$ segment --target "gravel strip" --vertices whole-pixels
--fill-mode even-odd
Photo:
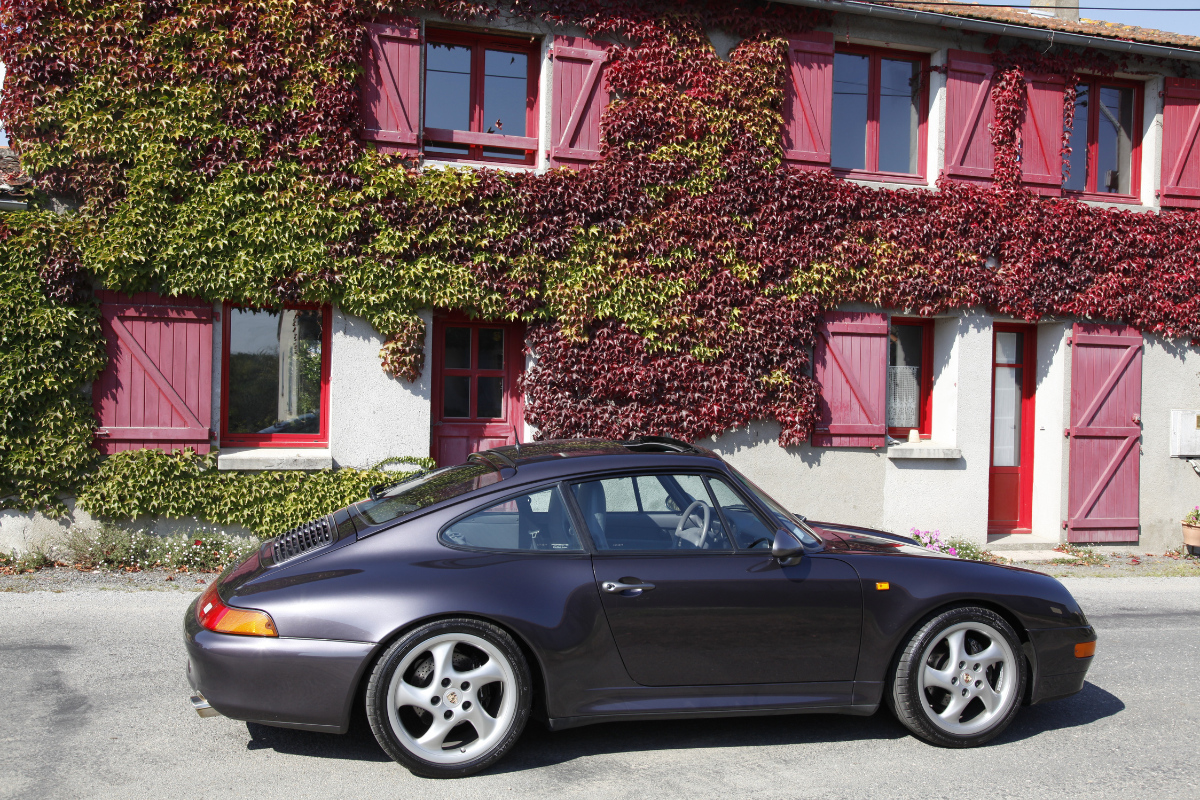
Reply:
[[[193,593],[201,591],[216,577],[217,573],[186,573],[155,569],[130,572],[119,570],[102,570],[84,571],[69,567],[53,567],[34,572],[14,575],[0,575],[0,592],[35,592],[39,591],[60,592],[87,590],[145,591],[169,591]]]

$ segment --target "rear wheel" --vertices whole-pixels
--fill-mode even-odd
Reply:
[[[367,684],[366,707],[371,727],[381,746],[391,757],[417,775],[434,778],[462,777],[478,772],[503,757],[518,739],[528,719],[531,702],[530,675],[521,651],[508,633],[493,625],[469,618],[431,622],[401,637],[380,657]]]
[[[990,610],[976,607],[960,607],[940,614],[928,621],[909,638],[902,651],[893,675],[889,702],[899,720],[918,737],[937,745],[949,747],[970,747],[983,744],[1001,733],[1014,718],[1020,706],[1025,684],[1024,658],[1017,635],[1004,619]]]

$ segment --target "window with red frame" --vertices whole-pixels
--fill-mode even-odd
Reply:
[[[425,49],[424,151],[426,155],[441,158],[533,164],[537,148],[536,119],[538,60],[538,42],[427,29]]]
[[[223,326],[223,346],[221,443],[227,445],[254,445],[321,446],[328,441],[327,428],[331,311],[329,307],[300,306],[271,310],[225,305]]]
[[[921,436],[928,438],[931,431],[931,411],[933,336],[933,320],[892,318],[890,323],[887,380],[887,418],[889,435],[907,437],[910,430],[916,429]]]
[[[923,76],[927,70],[926,56],[895,51],[846,46],[838,48],[834,55],[831,151],[831,166],[835,170],[905,176],[921,176],[924,171],[923,133],[925,128],[926,88]]]
[[[1063,183],[1064,190],[1085,193],[1133,196],[1138,192],[1140,161],[1140,121],[1142,113],[1142,87],[1136,83],[1096,79],[1078,83],[1076,91],[1075,113],[1070,140],[1069,172]]]

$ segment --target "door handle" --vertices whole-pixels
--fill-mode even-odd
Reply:
[[[637,590],[638,592],[652,590],[655,588],[655,584],[645,583],[630,583],[606,581],[601,584],[601,587],[605,592],[617,594],[632,590]]]

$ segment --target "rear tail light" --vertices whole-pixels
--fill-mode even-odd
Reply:
[[[252,636],[278,637],[278,632],[269,614],[259,610],[234,608],[226,605],[220,600],[215,580],[201,596],[196,607],[197,620],[202,627],[211,631],[222,633]]]

